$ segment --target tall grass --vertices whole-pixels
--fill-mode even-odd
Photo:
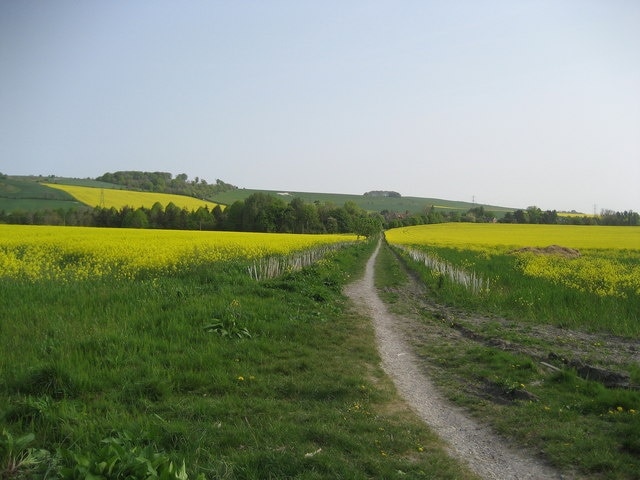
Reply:
[[[415,296],[396,292],[407,287],[409,276],[391,249],[382,249],[377,261],[376,284],[387,302],[393,304],[392,309],[406,316],[418,315],[411,329],[414,348],[425,368],[447,396],[511,441],[530,452],[540,452],[569,478],[585,478],[639,480],[640,465],[640,390],[605,387],[602,383],[580,378],[572,368],[550,369],[540,363],[530,347],[541,341],[550,352],[567,340],[559,337],[556,342],[536,338],[537,329],[530,329],[519,321],[521,317],[516,315],[513,322],[496,322],[490,316],[478,325],[468,321],[468,328],[486,341],[453,333],[448,322],[443,322],[439,315],[433,316]],[[465,300],[484,306],[490,297],[471,295],[461,286],[452,282],[438,288],[437,282],[431,282],[431,293],[460,305]],[[498,256],[475,264],[474,268],[483,263],[482,273],[492,272],[492,279],[512,266],[513,256]],[[469,261],[468,252],[457,252],[461,257],[450,255],[448,261]],[[427,279],[430,274],[421,262],[412,264]],[[507,288],[514,279],[507,277],[503,288]],[[631,369],[632,378],[639,368]]]
[[[89,472],[97,476],[105,461],[137,472],[139,457],[179,473],[183,460],[190,478],[202,473],[208,478],[395,478],[401,471],[405,478],[472,478],[447,456],[432,434],[402,407],[380,368],[370,324],[350,310],[341,293],[342,286],[361,270],[374,245],[360,243],[330,254],[310,267],[262,282],[247,276],[248,262],[220,262],[186,268],[173,274],[143,277],[135,281],[105,277],[68,282],[0,280],[0,419],[0,424],[14,439],[33,432],[32,448],[52,453],[41,461],[73,473],[69,478],[85,478]],[[216,322],[246,330],[251,336],[230,336],[208,326]]]
[[[599,295],[565,285],[548,278],[525,275],[519,265],[521,257],[504,249],[487,250],[467,249],[434,246],[419,248],[427,254],[463,269],[474,271],[480,278],[488,279],[490,286],[476,295],[469,295],[466,288],[459,286],[455,281],[443,282],[441,275],[421,262],[416,262],[404,253],[404,257],[420,274],[422,279],[441,300],[450,304],[529,321],[547,323],[569,328],[577,328],[636,338],[640,335],[640,292],[628,291],[625,297]]]

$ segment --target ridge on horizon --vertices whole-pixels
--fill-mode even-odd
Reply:
[[[215,181],[234,188],[231,190],[207,196],[207,200],[227,205],[236,200],[245,198],[253,193],[262,192],[282,197],[297,196],[306,201],[316,201],[341,204],[345,201],[354,201],[360,205],[364,204],[368,206],[368,210],[377,210],[374,206],[384,202],[377,211],[387,210],[414,213],[422,211],[426,208],[433,206],[438,209],[466,211],[472,208],[481,206],[486,209],[498,213],[513,212],[517,210],[524,210],[531,207],[511,207],[499,205],[475,202],[475,198],[470,201],[454,200],[446,198],[409,195],[404,195],[400,191],[398,196],[365,195],[370,192],[381,191],[392,191],[379,189],[361,193],[327,192],[308,190],[243,187],[235,186],[218,179]],[[39,174],[17,175],[0,172],[0,175],[10,178],[40,182],[44,181],[61,182],[103,188],[125,188],[142,192],[151,192],[151,191],[98,180],[107,174],[92,178],[58,176],[54,174],[45,175]],[[204,178],[196,176],[192,180],[185,174],[174,174],[167,172],[148,172],[132,170],[122,172],[146,174],[151,173],[169,175],[173,178],[182,177],[187,183],[194,184],[198,181],[208,185],[215,185],[207,182]],[[575,215],[589,215],[591,214],[573,210],[556,210],[557,212]]]

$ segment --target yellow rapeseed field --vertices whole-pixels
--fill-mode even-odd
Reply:
[[[182,266],[242,258],[255,259],[271,255],[283,255],[318,246],[357,240],[355,235],[313,235],[165,230],[111,229],[106,228],[0,225],[0,277],[34,280],[45,279],[83,279],[110,275],[123,278],[133,278],[141,271],[148,270],[169,273],[179,270]]]
[[[113,207],[119,209],[128,206],[135,208],[143,207],[150,208],[158,201],[164,208],[170,203],[174,203],[177,207],[189,210],[196,210],[201,207],[207,206],[211,210],[218,204],[182,195],[169,194],[149,192],[140,192],[124,190],[111,189],[55,184],[43,184],[49,187],[58,189],[67,192],[79,201],[91,207],[102,206],[109,208]]]
[[[624,298],[630,295],[640,295],[640,228],[633,227],[541,225],[449,223],[434,225],[426,225],[393,229],[386,232],[386,239],[392,244],[454,248],[460,250],[482,251],[488,258],[492,255],[513,254],[518,256],[517,268],[526,276],[544,278],[571,288],[598,295]],[[522,251],[523,246],[542,248],[555,245],[577,250],[577,255],[561,255],[533,249]]]
[[[392,229],[386,232],[386,238],[391,243],[459,247],[470,248],[499,247],[503,248],[544,247],[551,245],[558,245],[575,249],[593,249],[640,250],[640,228],[629,227],[555,225],[505,224],[444,223],[443,224],[425,225]]]

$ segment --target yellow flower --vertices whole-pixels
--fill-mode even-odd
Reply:
[[[238,232],[215,232],[75,227],[0,225],[0,277],[21,278],[32,280],[49,279],[69,281],[112,276],[124,279],[135,279],[140,271],[153,271],[158,275],[175,273],[190,265],[201,265],[226,260],[243,259],[256,260],[268,256],[289,256],[295,253],[324,249],[356,240],[354,235],[299,235]],[[236,298],[230,306],[234,308],[241,306]]]
[[[448,223],[391,229],[385,232],[386,241],[394,245],[447,247],[484,253],[491,255],[511,250],[515,247],[526,246],[564,245],[581,249],[581,256],[574,258],[565,258],[555,255],[537,255],[530,253],[519,253],[516,268],[526,276],[547,279],[556,284],[561,284],[573,289],[603,297],[626,298],[630,292],[640,293],[640,266],[636,260],[639,254],[637,247],[640,236],[640,229],[622,229],[615,227],[603,227],[584,235],[584,229],[579,226],[553,225],[470,224]],[[462,260],[457,267],[467,270],[470,264]],[[523,299],[522,305],[527,307],[529,302]]]

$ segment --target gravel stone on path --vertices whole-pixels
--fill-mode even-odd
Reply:
[[[375,328],[377,342],[384,370],[393,380],[399,392],[421,419],[447,443],[449,454],[466,464],[470,469],[484,479],[515,480],[530,480],[564,479],[563,475],[546,465],[541,460],[509,446],[503,438],[498,436],[486,426],[480,424],[461,409],[447,401],[420,368],[417,359],[406,342],[396,319],[388,310],[377,294],[374,284],[374,264],[382,243],[379,243],[374,253],[368,261],[364,277],[348,286],[345,291],[360,310],[372,319]]]

